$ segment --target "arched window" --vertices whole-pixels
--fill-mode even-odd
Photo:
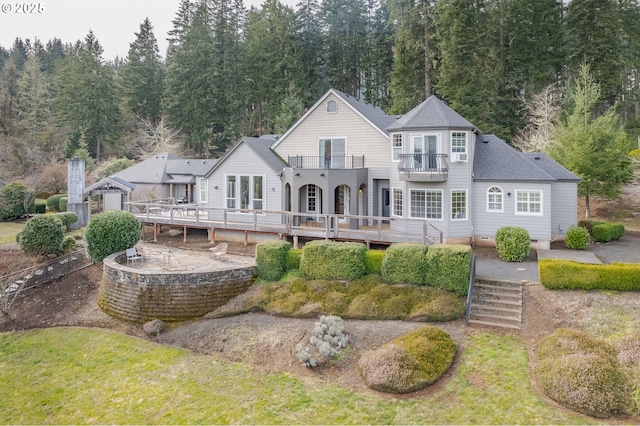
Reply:
[[[487,194],[487,212],[503,212],[503,193],[501,188],[495,186],[488,189]]]
[[[337,102],[334,100],[329,100],[326,105],[326,109],[328,113],[337,113]]]

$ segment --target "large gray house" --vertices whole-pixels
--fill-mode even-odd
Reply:
[[[444,242],[493,245],[496,232],[500,227],[508,225],[523,227],[529,231],[534,247],[547,248],[552,240],[561,237],[569,226],[577,223],[577,185],[579,178],[544,154],[525,154],[517,152],[504,141],[492,135],[482,135],[479,129],[434,95],[403,116],[389,116],[379,108],[331,88],[285,133],[278,137],[244,138],[211,168],[201,170],[196,181],[197,203],[204,206],[244,210],[234,213],[239,219],[250,210],[274,210],[318,214],[355,215],[420,220],[440,230]],[[391,228],[404,222],[389,220]]]
[[[562,237],[569,226],[577,223],[577,186],[579,178],[544,154],[520,154],[497,136],[481,134],[478,128],[433,95],[403,116],[391,116],[374,106],[331,88],[293,126],[280,136],[244,137],[219,160],[185,160],[166,154],[149,159],[86,188],[86,194],[109,193],[110,188],[123,194],[113,202],[116,209],[128,201],[163,198],[181,200],[194,206],[187,215],[178,217],[173,210],[153,218],[148,208],[136,206],[146,222],[169,223],[210,229],[213,235],[219,230],[231,229],[249,231],[269,230],[277,235],[308,235],[316,222],[326,238],[349,239],[348,230],[374,229],[379,241],[415,241],[494,245],[496,231],[503,226],[518,226],[529,230],[533,247],[547,248],[554,239]],[[376,241],[376,236],[366,235],[361,240]]]

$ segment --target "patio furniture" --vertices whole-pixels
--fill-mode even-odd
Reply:
[[[211,257],[212,257],[216,260],[224,260],[226,256],[228,245],[227,243],[221,243],[209,249]]]
[[[144,261],[144,257],[137,252],[136,248],[128,248],[130,249],[126,249],[127,263],[135,264],[135,262],[139,260],[139,261],[143,262]]]

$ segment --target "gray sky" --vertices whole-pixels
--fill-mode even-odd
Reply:
[[[14,0],[0,0],[0,44],[7,49],[11,47],[16,37],[33,40],[37,38],[44,43],[56,36],[65,43],[84,39],[91,29],[104,49],[103,58],[108,61],[116,56],[126,57],[130,43],[134,41],[135,33],[139,31],[139,27],[146,17],[150,19],[159,45],[160,53],[164,58],[167,46],[166,34],[172,27],[171,23],[178,9],[180,0],[46,0],[39,3],[27,3],[27,5],[39,6],[45,10],[39,13],[36,7],[32,14],[30,10],[18,10],[21,3]],[[246,7],[262,5],[262,0],[244,0]],[[284,3],[294,6],[298,0],[280,0]]]

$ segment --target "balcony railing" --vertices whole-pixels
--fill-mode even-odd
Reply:
[[[293,156],[288,156],[288,165],[293,168],[312,169],[359,169],[364,168],[364,156],[310,156],[297,155]]]
[[[424,172],[429,172],[446,173],[448,170],[447,154],[401,154],[398,169],[402,172],[410,173],[415,172],[419,173]]]

